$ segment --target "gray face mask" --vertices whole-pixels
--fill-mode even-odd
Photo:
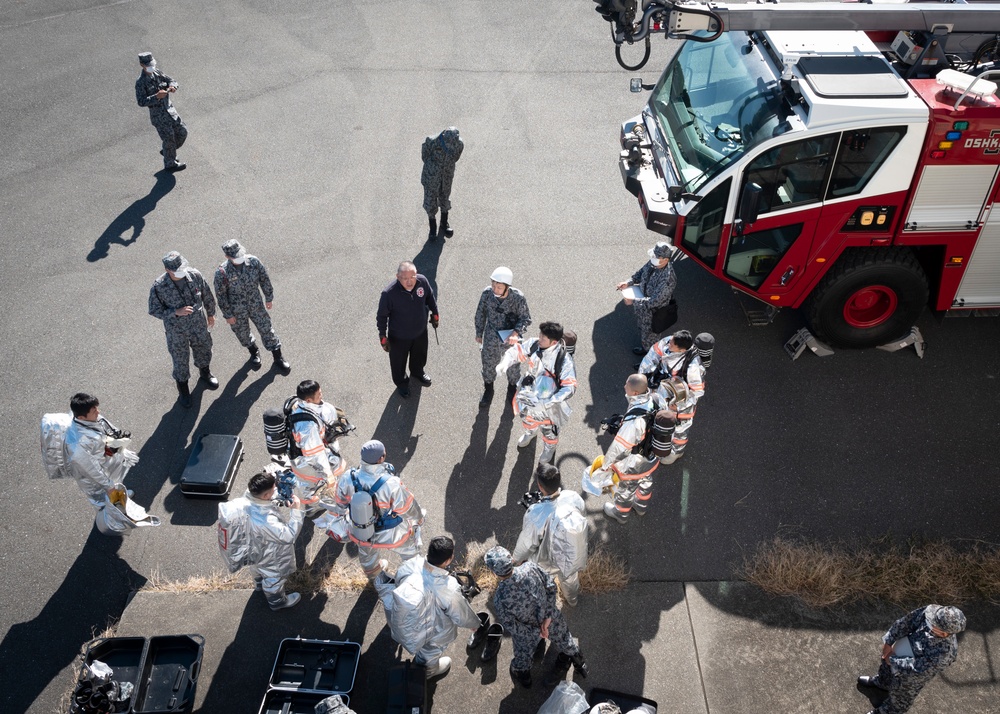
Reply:
[[[184,279],[188,277],[188,270],[185,268],[180,268],[172,272],[174,277],[178,279]]]

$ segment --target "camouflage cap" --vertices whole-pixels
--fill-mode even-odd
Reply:
[[[183,267],[187,266],[188,263],[180,253],[176,251],[171,251],[161,258],[164,266],[168,271],[176,271]]]
[[[959,608],[952,606],[929,605],[926,609],[925,616],[928,624],[936,628],[944,631],[950,634],[956,634],[965,630],[966,626],[966,618],[963,612]]]
[[[661,241],[655,244],[648,252],[650,259],[663,259],[670,258],[674,249],[669,242]]]
[[[229,258],[239,258],[246,255],[246,250],[236,239],[232,239],[223,244],[222,249],[225,255]]]
[[[496,546],[487,551],[484,557],[485,564],[493,573],[500,577],[505,577],[511,574],[513,569],[513,560],[510,552],[501,546]]]
[[[151,52],[143,52],[138,55],[139,63],[144,66],[147,66],[155,62],[155,60]]]

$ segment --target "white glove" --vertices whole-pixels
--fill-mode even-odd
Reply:
[[[130,468],[139,462],[139,457],[137,453],[127,449],[124,449],[122,453],[123,458],[123,462],[126,466]]]

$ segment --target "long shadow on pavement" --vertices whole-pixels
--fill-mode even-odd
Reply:
[[[155,173],[156,182],[147,195],[135,201],[116,217],[97,240],[93,248],[87,256],[87,261],[93,263],[108,257],[111,244],[120,245],[127,247],[137,241],[145,226],[145,217],[155,209],[159,200],[168,194],[176,184],[175,174],[165,171]],[[129,238],[123,236],[131,231]]]
[[[419,253],[411,260],[417,268],[418,273],[423,274],[427,279],[434,293],[435,297],[438,297],[438,287],[436,281],[436,276],[440,259],[445,241],[443,237],[433,241],[426,241]]]
[[[401,398],[395,390],[387,402],[380,419],[371,438],[381,441],[386,449],[386,461],[393,464],[397,474],[402,476],[403,469],[415,452],[421,435],[413,433],[421,392],[419,388],[411,389],[411,396],[407,399]],[[355,453],[345,453],[349,463],[358,463],[361,444],[355,444]],[[362,437],[362,444],[369,439]]]
[[[171,514],[172,525],[210,525],[216,521],[218,499],[186,498],[180,491],[179,484],[180,476],[198,437],[203,434],[226,434],[239,435],[244,429],[250,410],[278,374],[272,369],[264,371],[244,389],[239,391],[251,373],[250,365],[246,362],[227,382],[222,393],[216,397],[200,419],[196,428],[187,432],[194,435],[190,444],[181,450],[182,459],[175,459],[164,480],[170,482],[174,487],[164,498],[164,509]],[[232,488],[234,493],[241,494],[251,475],[261,469],[265,464],[245,464],[240,469]]]
[[[0,694],[3,704],[0,709],[5,712],[27,712],[34,701],[60,672],[74,660],[84,643],[88,642],[120,617],[126,606],[130,593],[143,585],[147,580],[118,555],[123,541],[122,537],[101,535],[95,527],[58,589],[33,620],[13,625],[0,643],[0,671],[4,672],[7,683]]]

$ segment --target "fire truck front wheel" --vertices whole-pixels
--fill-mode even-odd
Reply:
[[[888,248],[866,249],[847,249],[815,289],[805,305],[807,317],[817,336],[835,346],[861,348],[877,346],[906,335],[927,304],[929,289],[926,275],[911,251],[905,248]]]

